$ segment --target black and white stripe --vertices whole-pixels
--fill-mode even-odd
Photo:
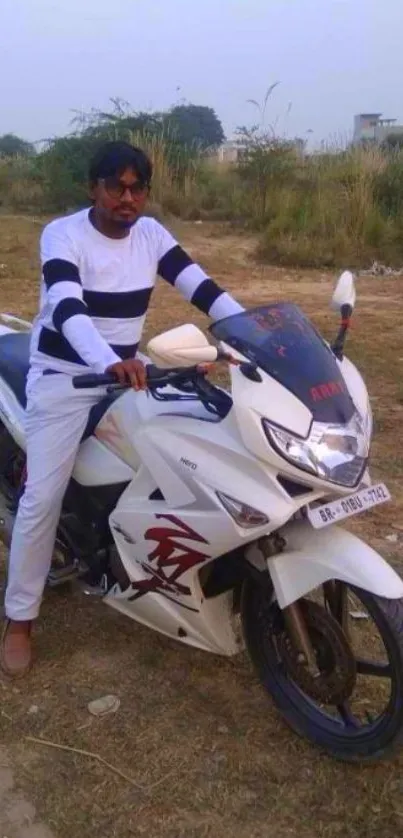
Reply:
[[[122,358],[133,358],[137,351],[156,278],[160,276],[173,287],[188,301],[215,321],[239,312],[243,309],[200,268],[162,225],[150,218],[141,218],[124,241],[112,240],[102,236],[92,227],[87,209],[50,223],[44,230],[41,239],[41,258],[43,277],[41,296],[41,310],[33,330],[31,363],[39,369],[51,368],[74,375],[74,366],[88,366],[98,372],[105,370]]]
[[[87,306],[89,316],[96,318],[113,318],[125,320],[125,319],[141,317],[146,314],[153,288],[148,287],[137,290],[128,292],[110,292],[90,291],[84,290],[83,295],[83,299]]]
[[[190,256],[178,245],[177,245],[172,248],[159,260],[157,274],[174,286],[178,276],[187,268],[195,264],[194,263]]]
[[[139,341],[143,330],[146,314],[138,318],[117,319],[101,318],[95,317],[91,318],[94,325],[102,336],[109,344],[113,344],[119,342],[119,344],[131,344],[135,341]]]
[[[52,319],[56,330],[62,332],[63,324],[69,319],[79,314],[88,315],[88,310],[86,305],[79,299],[69,297],[61,300],[56,306],[54,310]]]
[[[46,287],[48,290],[56,283],[67,281],[76,283],[81,286],[81,280],[77,266],[73,263],[63,259],[53,258],[44,263],[43,268],[43,276]]]
[[[180,246],[176,245],[167,252],[160,260],[158,264],[158,274],[181,293],[183,297],[205,314],[216,320],[242,311],[241,307],[209,277],[205,273]]]
[[[71,345],[63,332],[63,328],[67,322],[78,315],[90,317],[94,325],[108,344],[111,351],[123,359],[135,357],[152,291],[152,286],[128,292],[110,292],[83,290],[77,266],[65,260],[51,259],[43,265],[43,276],[48,294],[48,300],[53,310],[52,317],[52,325],[55,329],[43,326],[39,336],[38,351],[50,358],[69,363],[86,365],[86,361],[81,356]]]
[[[73,348],[67,339],[62,334],[42,326],[39,338],[38,347],[39,352],[52,358],[66,362],[75,364],[86,365],[86,363],[81,357]],[[111,350],[122,359],[134,358],[138,349],[138,343],[128,345],[110,345]]]

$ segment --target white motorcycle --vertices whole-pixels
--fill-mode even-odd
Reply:
[[[342,323],[335,344],[329,347],[298,307],[287,302],[262,306],[215,323],[210,330],[218,345],[213,345],[191,324],[171,330],[149,341],[148,391],[139,393],[120,387],[110,375],[85,374],[74,379],[75,387],[100,387],[100,401],[91,413],[64,502],[48,585],[54,586],[78,577],[85,591],[103,596],[105,603],[133,619],[182,642],[219,655],[234,656],[246,647],[263,685],[287,723],[298,733],[337,758],[353,761],[380,758],[401,742],[403,735],[403,582],[381,556],[351,533],[339,527],[337,522],[390,499],[386,485],[372,485],[367,468],[373,420],[366,386],[358,371],[342,352],[355,297],[354,278],[346,271],[338,281],[332,303],[342,314]],[[31,324],[5,314],[0,329],[0,526],[2,539],[9,544],[25,474],[23,419]],[[207,365],[227,363],[231,377],[231,393],[209,381]]]

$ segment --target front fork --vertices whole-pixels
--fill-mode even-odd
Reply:
[[[284,609],[282,613],[290,636],[299,654],[298,662],[306,665],[310,674],[314,677],[320,676],[315,652],[306,625],[300,604],[296,601]],[[349,640],[348,623],[348,601],[346,584],[332,580],[323,584],[325,605],[341,627],[346,639]]]
[[[297,600],[283,609],[282,612],[289,635],[298,653],[298,663],[305,664],[312,677],[320,677],[320,671],[317,664],[317,659],[306,624],[299,600]],[[348,638],[348,620],[347,589],[344,584],[332,580],[323,584],[325,604],[342,629]],[[266,561],[282,550],[286,542],[277,534],[260,539],[259,548]]]
[[[282,612],[289,635],[294,645],[298,652],[298,663],[305,665],[310,673],[314,677],[320,677],[320,672],[317,665],[316,655],[312,645],[299,602],[297,601],[286,607]]]
[[[348,640],[348,591],[347,586],[343,583],[332,580],[324,583],[323,587],[324,591],[325,602],[331,613],[340,625]]]

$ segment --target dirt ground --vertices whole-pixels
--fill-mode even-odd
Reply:
[[[231,661],[192,650],[157,635],[106,608],[99,600],[86,599],[77,591],[48,592],[35,637],[40,662],[25,682],[13,685],[0,677],[0,838],[124,838],[146,835],[150,838],[270,838],[338,838],[392,838],[403,833],[403,755],[372,767],[347,767],[330,760],[300,740],[285,727],[255,679],[246,655]],[[403,412],[403,331],[401,325],[403,286],[401,279],[364,277],[358,281],[358,303],[347,354],[360,364],[373,398],[376,427],[372,464],[375,477],[386,480],[394,501],[353,522],[352,526],[399,568],[403,558],[403,454],[401,449]],[[187,224],[177,229],[182,242],[213,276],[246,305],[287,298],[300,304],[327,336],[332,336],[337,325],[329,307],[334,274],[262,267],[252,260],[254,241],[209,225]],[[30,318],[36,310],[38,287],[37,244],[42,222],[34,219],[0,216],[0,309]],[[152,303],[146,336],[190,319],[202,325],[206,322],[161,281]],[[87,702],[112,692],[121,700],[119,712],[100,720],[89,716]],[[30,741],[29,736],[76,749],[66,752]],[[86,750],[110,764],[84,754]]]

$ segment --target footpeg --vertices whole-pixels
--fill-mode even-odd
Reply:
[[[104,597],[108,589],[106,576],[101,579],[100,584],[92,585],[82,579],[79,581],[78,586],[81,591],[85,596],[92,597]]]
[[[47,580],[47,585],[52,588],[62,585],[79,578],[85,570],[78,561],[72,564],[55,568],[51,567]]]

